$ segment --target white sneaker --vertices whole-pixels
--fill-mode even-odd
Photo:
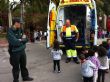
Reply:
[[[61,73],[61,71],[58,71],[58,73]]]

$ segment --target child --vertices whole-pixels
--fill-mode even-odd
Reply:
[[[96,82],[105,82],[105,75],[106,71],[108,68],[108,62],[107,51],[104,47],[100,46],[98,52],[98,56],[99,54],[98,58],[100,62],[100,66],[98,72],[98,81]]]
[[[99,46],[93,46],[93,48],[92,48],[95,52],[95,57],[98,57],[98,50]]]
[[[83,60],[81,67],[82,77],[83,75],[83,81],[86,82],[93,82],[93,71],[95,67],[96,69],[96,66],[89,60],[84,58],[86,57],[83,55],[81,56],[81,60]]]
[[[88,56],[88,49],[86,47],[82,47],[81,52],[79,57],[81,61],[81,63],[83,63],[83,59],[82,61],[81,58],[84,54],[85,58],[89,57]]]
[[[58,68],[58,73],[60,73],[61,72],[60,67],[60,62],[62,53],[63,55],[62,50],[59,49],[59,43],[60,42],[56,41],[54,43],[53,49],[51,50],[51,54],[53,58],[53,68],[55,73],[56,69],[56,65]]]
[[[93,82],[97,82],[98,74],[98,70],[100,66],[100,62],[99,62],[98,58],[97,58],[94,50],[89,50],[88,55],[90,56],[88,58],[96,67],[94,70]]]

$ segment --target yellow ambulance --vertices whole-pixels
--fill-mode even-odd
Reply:
[[[96,4],[94,0],[50,0],[49,7],[48,15],[47,30],[47,48],[49,48],[53,46],[53,43],[56,37],[56,39],[62,44],[59,46],[63,47],[63,42],[60,36],[61,30],[61,29],[65,23],[66,19],[70,19],[71,23],[72,24],[76,25],[79,31],[79,35],[80,34],[78,42],[76,43],[76,47],[89,46],[91,45],[91,40],[95,46],[96,44],[97,46],[97,17]],[[92,41],[91,39],[91,34],[93,39]]]

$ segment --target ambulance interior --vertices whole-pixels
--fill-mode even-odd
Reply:
[[[66,24],[65,23],[66,19],[70,19],[71,23],[72,24],[76,25],[79,31],[79,39],[77,43],[77,45],[80,45],[78,46],[88,44],[85,42],[85,38],[86,32],[85,33],[86,25],[86,6],[84,5],[73,5],[75,6],[71,5],[73,6],[66,6],[60,9],[59,14],[58,20],[61,21],[62,19],[62,25]],[[60,29],[62,27],[60,23],[59,25]]]

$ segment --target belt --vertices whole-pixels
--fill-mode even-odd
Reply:
[[[64,37],[67,39],[72,39],[72,37]]]

